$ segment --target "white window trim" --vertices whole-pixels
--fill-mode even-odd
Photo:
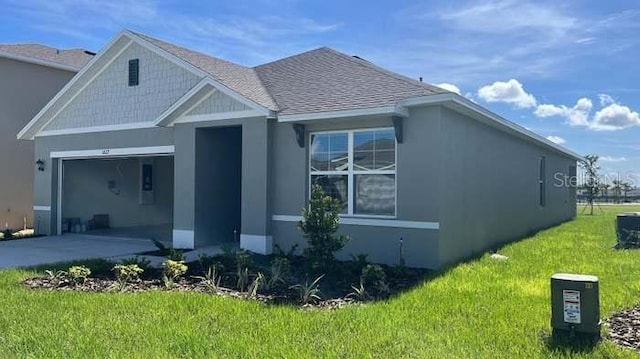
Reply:
[[[358,132],[375,131],[383,131],[387,130],[394,131],[394,127],[377,127],[373,128],[363,128],[339,130],[315,131],[308,132],[308,164],[307,168],[308,178],[308,197],[310,200],[313,175],[321,175],[332,176],[347,175],[348,183],[347,182],[348,190],[348,208],[347,213],[340,213],[340,218],[356,218],[393,219],[397,219],[398,189],[398,167],[397,163],[398,149],[398,144],[394,137],[395,170],[373,170],[367,171],[357,170],[353,171],[353,143],[354,133]],[[355,198],[354,187],[354,177],[359,174],[380,175],[395,175],[394,202],[394,215],[389,215],[359,214],[354,213],[354,202]],[[311,147],[313,135],[332,134],[338,133],[347,133],[348,141],[348,170],[344,171],[311,171]]]

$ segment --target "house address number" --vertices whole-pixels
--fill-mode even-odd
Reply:
[[[102,155],[108,155],[110,152],[110,150],[108,149],[103,149],[102,151]]]

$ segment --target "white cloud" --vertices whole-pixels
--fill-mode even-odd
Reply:
[[[506,82],[497,81],[492,84],[481,87],[478,91],[478,96],[487,102],[500,102],[509,103],[521,108],[535,107],[537,102],[534,96],[526,92],[522,84],[517,79],[511,79]]]
[[[610,95],[606,94],[600,94],[598,95],[600,103],[600,104],[602,107],[615,103],[615,101]]]
[[[563,138],[558,136],[554,136],[553,135],[545,137],[550,141],[555,143],[561,145],[566,143],[566,140]]]
[[[590,128],[597,130],[617,130],[640,125],[640,116],[637,112],[633,111],[628,107],[615,103],[613,103],[596,112],[592,121],[590,124]]]
[[[442,83],[434,85],[448,91],[453,92],[460,95],[461,93],[460,88],[455,85],[448,83]]]
[[[534,115],[540,118],[544,118],[557,116],[565,118],[571,126],[583,126],[595,131],[612,131],[619,130],[635,126],[640,126],[640,114],[626,106],[613,102],[614,101],[610,96],[600,93],[599,98],[601,106],[604,106],[591,117],[591,111],[593,108],[593,104],[591,100],[587,98],[580,98],[573,107],[568,107],[564,105],[543,104],[537,105]]]
[[[573,107],[568,107],[563,105],[543,104],[537,105],[534,115],[540,118],[544,118],[556,116],[563,117],[566,119],[571,126],[589,126],[589,116],[593,106],[593,104],[591,100],[587,98],[580,98]]]
[[[627,161],[627,158],[623,157],[604,156],[602,156],[598,158],[600,159],[598,160],[605,162],[622,162]]]

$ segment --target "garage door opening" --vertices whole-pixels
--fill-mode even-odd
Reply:
[[[61,210],[62,210],[61,232],[82,233],[115,237],[155,239],[171,246],[171,234],[173,226],[174,160],[172,156],[146,156],[136,157],[97,159],[76,159],[63,161],[62,196]]]

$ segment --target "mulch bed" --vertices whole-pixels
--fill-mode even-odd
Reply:
[[[634,307],[615,314],[607,320],[605,325],[609,327],[609,333],[608,335],[611,340],[619,345],[635,349],[640,351],[640,306]]]
[[[107,278],[99,278],[89,277],[82,283],[77,283],[65,277],[34,277],[23,280],[22,284],[29,288],[41,290],[56,291],[105,292],[121,292],[136,293],[150,291],[170,291],[187,292],[208,293],[210,294],[243,299],[254,300],[267,304],[289,304],[293,303],[292,299],[286,294],[258,294],[252,297],[246,292],[242,292],[228,288],[220,287],[214,292],[210,292],[198,282],[183,278],[175,283],[171,288],[167,288],[161,280],[155,279],[140,280],[135,282],[127,283],[126,288],[121,288],[115,280]],[[305,309],[339,309],[346,306],[360,303],[349,298],[333,298],[303,305],[301,307]]]

